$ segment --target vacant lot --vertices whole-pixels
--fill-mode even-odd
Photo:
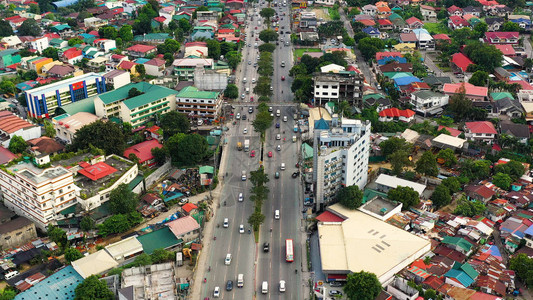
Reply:
[[[310,10],[313,12],[315,12],[316,16],[316,17],[318,20],[322,19],[325,21],[331,21],[331,18],[329,13],[328,8],[315,8]]]
[[[301,58],[305,52],[322,52],[322,50],[317,48],[299,48],[294,50],[294,54],[297,59]]]
[[[448,27],[443,26],[443,24],[439,23],[426,23],[425,22],[424,27],[430,34],[442,34],[442,33],[446,34],[450,33],[450,31]]]

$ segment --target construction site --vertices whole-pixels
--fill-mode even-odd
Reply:
[[[146,266],[131,268],[124,270],[122,274],[122,286],[133,286],[134,299],[177,299],[176,291],[177,291],[176,283],[178,279],[175,272],[175,266],[173,262],[168,262],[170,263],[157,264]]]

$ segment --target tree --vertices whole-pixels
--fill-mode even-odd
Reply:
[[[228,64],[232,69],[236,69],[236,68],[241,61],[242,59],[242,53],[240,52],[235,51],[231,51],[226,54],[226,59],[228,63]]]
[[[428,176],[437,176],[439,172],[438,166],[437,164],[435,155],[430,151],[426,151],[416,163],[416,165],[415,169],[417,173],[422,174]]]
[[[475,72],[474,72],[472,76],[469,80],[468,82],[474,85],[479,86],[484,86],[488,84],[489,76],[489,74],[488,73],[484,71],[479,70]],[[480,24],[482,23],[477,23]]]
[[[504,190],[509,190],[510,187],[512,182],[513,182],[512,178],[507,174],[499,172],[500,173],[496,173],[493,177],[492,183],[498,187]]]
[[[146,74],[146,70],[144,65],[142,64],[137,64],[136,66],[135,64],[135,69],[139,75],[140,77],[144,78]]]
[[[8,80],[2,80],[4,81],[0,82],[0,93],[5,94],[13,94],[14,96],[16,87],[15,85],[12,81]]]
[[[433,200],[433,204],[436,208],[440,208],[447,205],[451,202],[451,198],[450,191],[446,186],[442,185],[438,185],[435,189],[431,197],[432,202]]]
[[[4,290],[2,291],[0,291],[0,300],[11,300],[15,298],[17,294],[17,292],[12,288],[8,286],[9,287],[4,288]]]
[[[37,23],[35,19],[31,18],[30,18],[26,20],[25,20],[19,28],[18,30],[18,34],[24,36],[40,36],[41,34],[41,29],[39,25]]]
[[[59,59],[58,52],[59,51],[57,48],[51,47],[47,47],[49,48],[44,49],[42,53],[43,56],[54,59],[54,60],[58,60]]]
[[[47,119],[46,119],[43,121],[44,125],[45,133],[44,135],[51,138],[54,138],[56,134],[56,132],[52,123],[52,122]]]
[[[387,194],[388,199],[398,202],[403,203],[403,209],[405,210],[412,206],[417,206],[420,201],[420,197],[419,193],[410,187],[398,186],[397,188],[389,190]]]
[[[259,33],[259,39],[264,42],[267,43],[271,42],[269,41],[274,41],[278,40],[278,36],[279,36],[277,32],[271,29],[267,29],[262,31]]]
[[[267,7],[269,8],[264,8],[260,11],[259,15],[267,20],[267,23],[271,21],[270,20],[276,13],[276,11],[272,8],[271,8]]]
[[[131,25],[123,25],[120,29],[118,33],[118,36],[120,36],[124,42],[128,42],[132,41],[134,37],[133,34],[133,29]]]
[[[259,132],[263,135],[266,130],[271,127],[273,120],[273,118],[268,111],[264,112],[265,111],[262,111],[257,114],[256,118],[252,123],[253,126],[255,131]]]
[[[108,25],[109,26],[104,26],[99,28],[98,32],[101,38],[102,37],[108,39],[113,39],[113,40],[117,38],[118,32],[116,28],[112,26]]]
[[[509,21],[502,24],[501,31],[508,32],[519,32],[523,31],[520,27],[518,23],[515,23],[511,21]]]
[[[441,184],[447,187],[452,194],[458,192],[461,188],[461,184],[457,178],[455,177],[449,177],[442,180]]]
[[[363,271],[360,272],[348,274],[344,290],[346,294],[349,299],[366,300],[374,300],[381,293],[382,287],[380,282],[375,274]]]
[[[176,253],[172,251],[169,251],[161,248],[159,249],[155,249],[151,255],[152,264],[156,264],[166,262],[174,259],[176,255]]]
[[[83,149],[89,149],[90,145],[99,149],[102,149],[107,154],[112,154],[122,155],[126,145],[125,136],[120,126],[113,122],[106,122],[98,120],[90,124],[84,126],[76,132],[70,148],[75,151]]]
[[[466,98],[466,92],[464,86],[461,86],[458,92],[453,95],[449,100],[449,104],[448,106],[449,110],[453,113],[455,122],[465,121],[467,117],[472,109],[472,101]]]
[[[254,231],[258,231],[259,230],[259,226],[264,222],[265,217],[260,211],[256,210],[250,215],[250,216],[248,219],[248,223],[253,227]]]
[[[11,26],[8,22],[2,19],[1,21],[0,19],[0,37],[4,37],[13,35],[14,34]]]
[[[155,163],[160,166],[164,164],[166,162],[168,155],[168,150],[164,147],[160,148],[156,147],[152,149],[151,148],[151,152],[154,157]]]
[[[133,212],[135,212],[139,201],[137,196],[134,192],[130,190],[128,185],[124,184],[120,184],[118,187],[111,191],[110,196],[110,211],[115,214],[127,214]]]
[[[364,58],[367,60],[374,58],[375,54],[383,49],[385,45],[383,41],[382,40],[378,38],[374,38],[366,37],[367,38],[363,38],[359,41],[357,46]]]
[[[482,70],[492,73],[495,70],[493,69],[502,65],[503,55],[501,51],[494,46],[489,44],[483,43],[479,41],[470,41],[464,49],[464,54],[472,60]]]
[[[276,49],[276,45],[271,43],[264,43],[258,47],[258,50],[261,52],[270,52],[272,53]]]
[[[442,159],[444,161],[443,165],[447,167],[450,167],[456,164],[457,163],[457,159],[453,150],[452,150],[448,148],[440,150],[437,156],[438,159]]]
[[[66,232],[58,227],[52,225],[48,225],[47,230],[47,234],[51,240],[57,244],[61,248],[67,244],[67,239]]]
[[[106,283],[102,280],[99,280],[96,275],[92,275],[87,277],[84,281],[77,286],[75,290],[75,300],[83,300],[87,299],[100,300],[111,300],[115,299],[114,293],[108,288]]]
[[[104,237],[110,234],[122,233],[126,231],[132,227],[140,223],[143,219],[141,215],[137,211],[129,214],[117,214],[110,217],[105,220],[102,224],[98,225],[98,234]]]
[[[171,111],[161,116],[160,126],[163,131],[164,138],[167,139],[179,133],[185,133],[189,132],[190,128],[190,123],[187,117],[183,114],[176,111]]]
[[[218,60],[220,57],[221,53],[221,49],[220,44],[217,40],[213,39],[209,39],[205,42],[207,43],[208,53],[208,57]]]
[[[73,46],[80,44],[84,43],[83,42],[81,39],[77,38],[73,38],[69,40],[68,41],[68,45],[72,47]]]
[[[475,200],[471,201],[465,198],[463,198],[458,201],[458,203],[454,212],[454,214],[459,215],[461,215],[469,217],[473,217],[477,215],[481,215],[486,211],[486,207],[484,203],[480,201]]]
[[[234,99],[238,98],[239,94],[239,91],[237,85],[233,84],[228,84],[225,90],[224,91],[224,96],[230,99]]]
[[[27,149],[28,145],[24,139],[21,136],[15,135],[10,139],[10,142],[8,148],[12,153],[16,153],[16,154],[24,152]]]
[[[80,222],[80,226],[82,230],[86,232],[91,230],[95,228],[95,221],[89,216],[85,216]]]
[[[173,163],[181,165],[195,165],[202,161],[206,156],[208,152],[208,145],[206,140],[203,136],[196,134],[192,134],[186,135],[181,138],[180,134],[176,134],[167,141],[167,146],[169,150],[170,157],[172,158]]]
[[[496,173],[500,172],[509,175],[512,181],[515,181],[525,174],[526,169],[522,163],[514,160],[512,160],[507,163],[503,164],[499,164],[494,167],[494,173]]]
[[[70,248],[66,249],[64,254],[65,260],[69,263],[70,263],[83,257],[83,255],[78,249],[74,248]]]
[[[533,259],[528,257],[528,255],[524,253],[520,253],[510,258],[509,269],[515,271],[519,279],[523,282],[528,286],[533,286]]]
[[[395,175],[399,175],[404,172],[404,170],[406,167],[411,165],[412,163],[409,159],[409,155],[406,151],[402,150],[399,150],[388,156],[392,169],[393,174]]]
[[[355,209],[362,205],[363,193],[359,188],[358,186],[355,185],[351,186],[344,187],[338,192],[337,197],[337,201],[347,208],[351,209]]]
[[[381,149],[381,152],[383,156],[387,157],[396,151],[401,150],[405,151],[409,153],[411,152],[412,144],[408,143],[405,139],[396,137],[392,137],[380,143],[379,145]]]

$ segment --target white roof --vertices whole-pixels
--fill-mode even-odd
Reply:
[[[462,148],[466,140],[460,138],[445,134],[441,134],[432,140],[434,142],[455,147],[456,148]]]
[[[320,250],[322,268],[326,273],[336,271],[344,272],[348,271],[353,272],[365,271],[374,273],[382,283],[390,279],[393,275],[430,250],[430,242],[424,239],[357,210],[348,210],[338,203],[327,208],[347,218],[344,222],[335,224],[329,223],[324,224],[318,223]]]
[[[412,32],[415,33],[416,36],[418,41],[429,41],[433,40],[433,38],[426,29],[413,29]]]
[[[376,184],[385,186],[393,188],[395,188],[399,186],[410,187],[412,188],[420,194],[421,196],[426,187],[425,185],[410,181],[393,176],[392,176],[385,174],[380,174],[376,180]]]
[[[419,133],[415,131],[410,129],[406,129],[401,135],[401,137],[405,139],[406,141],[410,143],[414,143],[419,137],[420,135]]]
[[[184,66],[187,67],[195,67],[198,65],[208,66],[209,65],[213,65],[213,59],[207,58],[185,58],[183,59],[178,59],[174,60],[173,65],[175,67],[180,67]]]
[[[118,266],[118,263],[104,250],[100,250],[96,252],[80,259],[72,262],[73,267],[84,279],[92,275],[96,274],[100,274]]]
[[[127,238],[118,242],[111,244],[105,247],[108,253],[115,259],[121,259],[127,256],[143,251],[142,245],[134,236]]]
[[[345,71],[345,67],[344,67],[340,65],[334,64],[328,64],[328,65],[321,67],[321,72],[324,73],[328,73],[330,72],[337,73],[340,71]]]
[[[526,113],[533,112],[533,102],[521,102],[521,104],[523,108]]]

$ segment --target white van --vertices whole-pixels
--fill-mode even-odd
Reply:
[[[281,163],[280,169],[283,170],[285,170],[285,163]]]
[[[267,281],[263,281],[262,284],[262,294],[267,294],[268,292],[268,283]]]
[[[228,218],[224,218],[223,225],[224,228],[228,228],[229,226],[229,220]]]
[[[226,256],[225,261],[224,260],[225,265],[230,265],[232,258],[231,254],[229,252]]]
[[[279,285],[279,290],[280,292],[284,292],[286,291],[285,282],[284,280],[280,280]]]
[[[241,179],[242,181],[246,181],[247,177],[246,175],[246,171],[243,170],[242,173]]]
[[[246,83],[247,81],[246,77],[243,78],[243,83]]]
[[[280,219],[280,211],[279,210],[275,210],[274,218],[276,219]]]
[[[293,136],[292,139],[293,142],[296,142],[297,140],[296,136]]]
[[[248,86],[246,89],[246,94],[249,94],[250,93],[250,89]]]
[[[256,79],[254,78],[252,78],[252,83],[255,83],[256,81]]]
[[[276,117],[280,117],[280,111],[279,108],[276,112]]]
[[[18,275],[19,273],[19,272],[15,270],[10,272],[6,274],[5,275],[5,279],[8,280]]]
[[[238,288],[242,288],[244,284],[243,274],[238,274],[237,282],[237,286]]]

